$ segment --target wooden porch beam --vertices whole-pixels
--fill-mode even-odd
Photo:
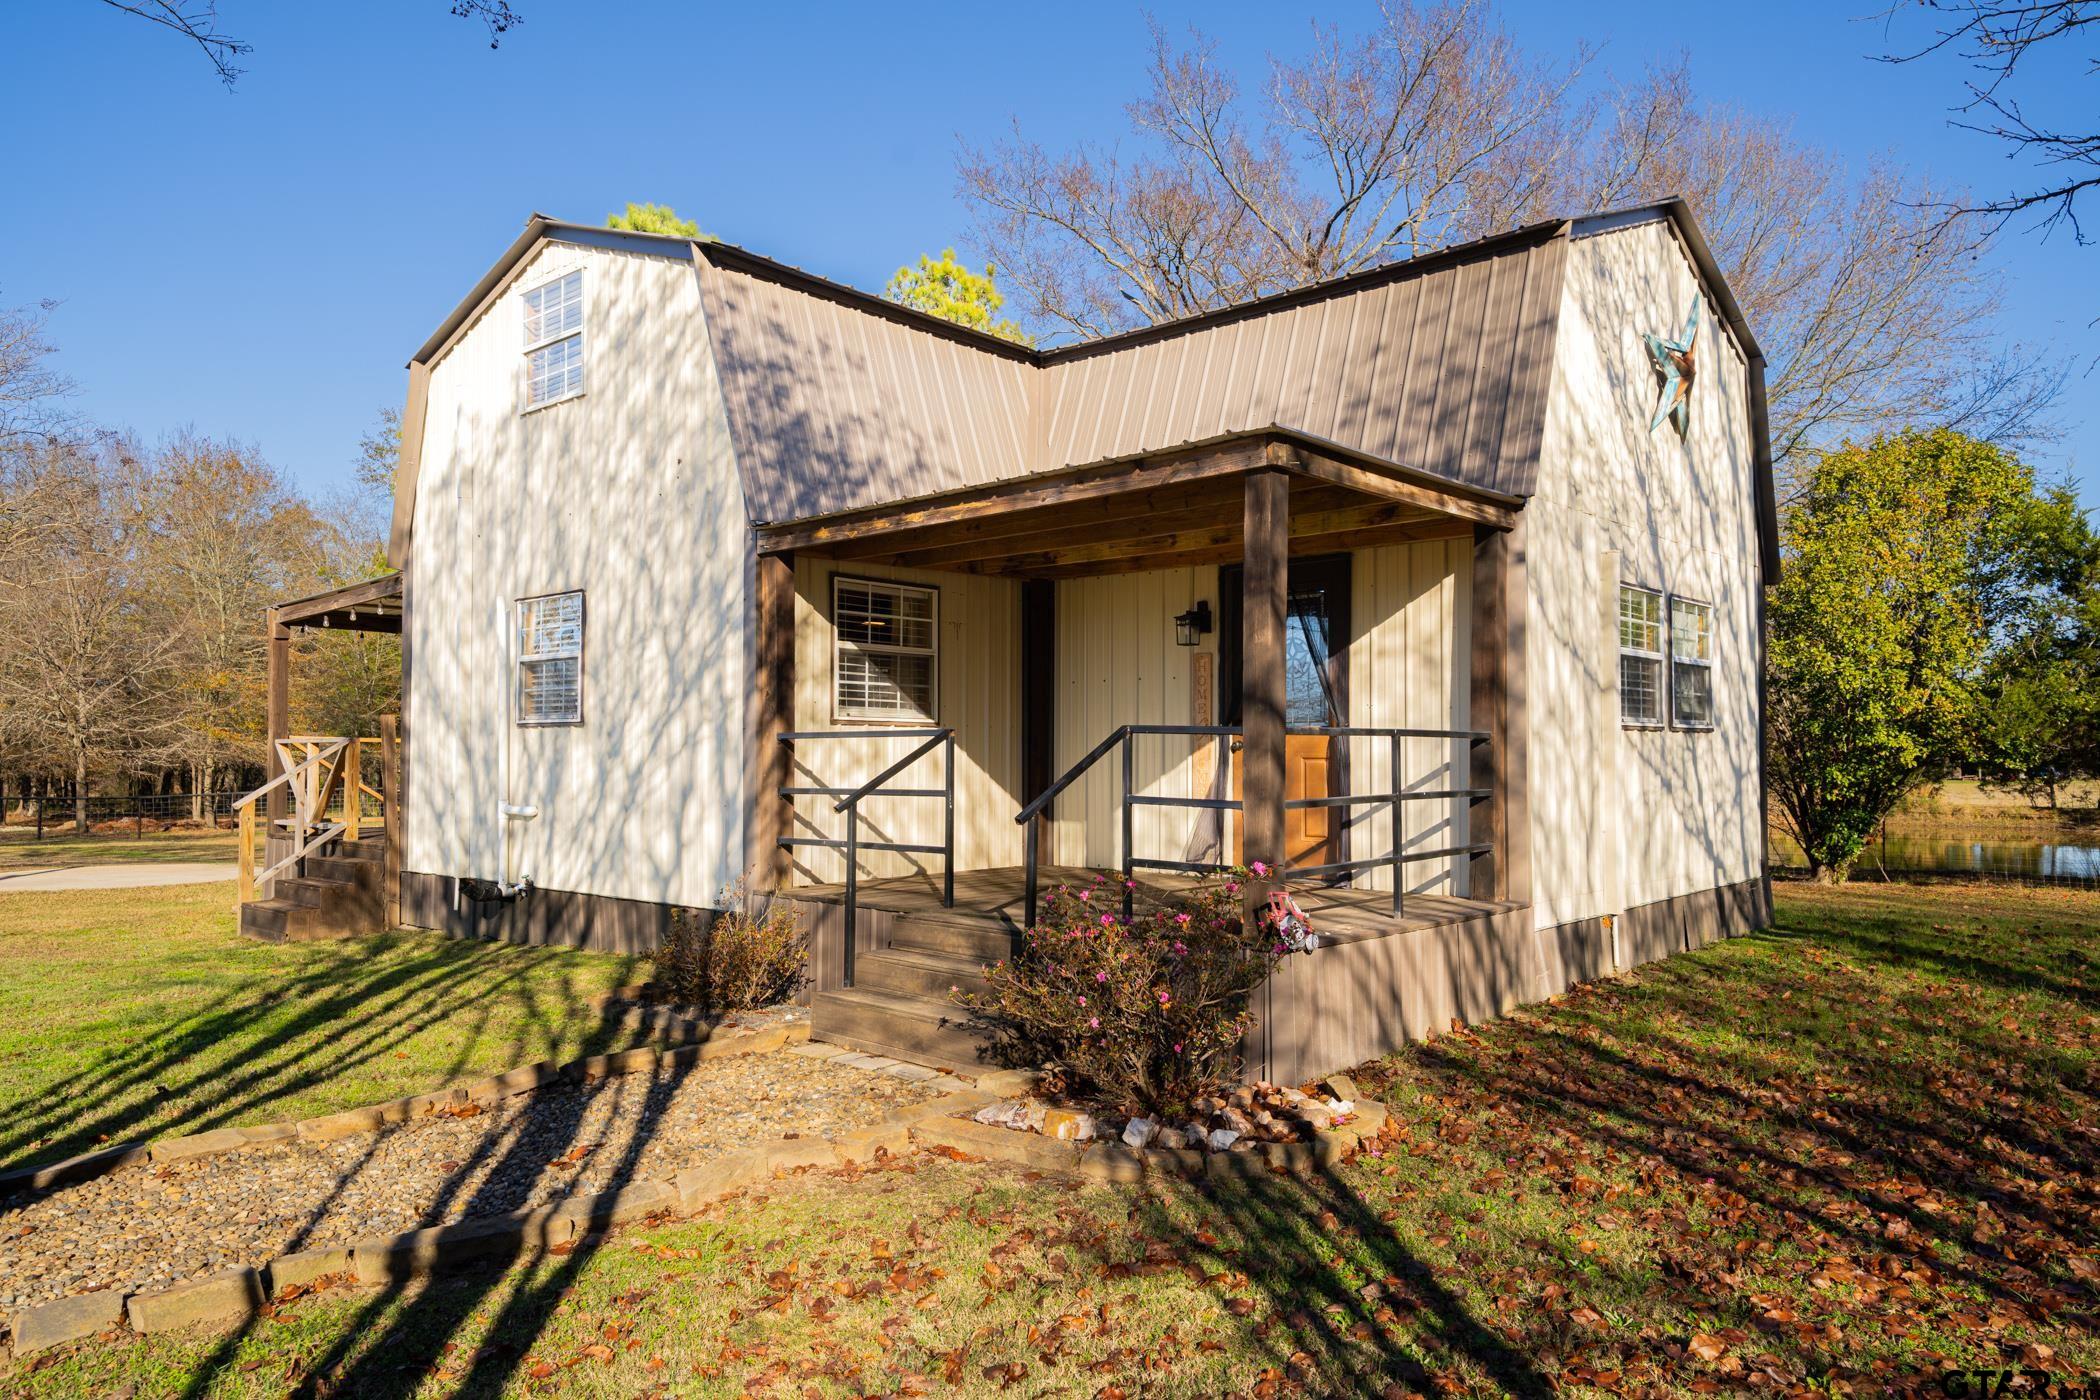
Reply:
[[[1087,577],[1234,562],[1241,557],[1242,545],[1236,530],[1230,543],[1172,552],[1135,553],[1095,561],[1009,569],[1000,560],[962,566],[961,571],[1011,577],[1057,579]],[[1476,527],[1463,521],[1429,520],[1330,533],[1290,536],[1290,554],[1301,557],[1378,545],[1446,538],[1471,538]]]
[[[1036,571],[1130,558],[1145,560],[1163,556],[1184,556],[1222,548],[1227,558],[1236,557],[1244,524],[1236,511],[1233,519],[1206,523],[1202,528],[1160,531],[1145,528],[1157,522],[1143,517],[1133,519],[1129,528],[1144,532],[1103,539],[1101,529],[1060,537],[1060,544],[1031,552],[1013,552],[981,560],[984,572],[1026,574]],[[1367,532],[1437,519],[1413,507],[1386,503],[1294,515],[1288,524],[1294,552],[1301,552],[1298,541]],[[1470,535],[1471,524],[1445,519],[1446,523]],[[918,556],[900,555],[897,562],[911,562]]]
[[[792,556],[762,554],[754,557],[751,653],[753,666],[748,703],[746,865],[754,894],[784,889],[791,876],[790,853],[778,840],[790,834],[791,800],[778,794],[791,778],[791,756],[779,736],[792,728],[795,660],[795,582]]]
[[[878,534],[949,524],[1021,510],[1050,507],[1119,496],[1151,488],[1238,474],[1264,464],[1264,442],[1246,439],[1192,450],[1183,454],[1112,463],[1042,478],[1036,485],[1012,480],[925,502],[887,505],[802,523],[760,527],[758,548],[768,553],[825,547]]]
[[[1483,501],[1457,490],[1450,490],[1406,480],[1316,452],[1294,449],[1298,452],[1297,470],[1310,477],[1379,498],[1411,504],[1425,510],[1505,530],[1513,528],[1519,514],[1514,507]]]
[[[266,753],[269,759],[264,774],[265,783],[278,775],[278,743],[290,734],[289,705],[291,630],[276,607],[266,613],[267,646],[266,661]],[[288,815],[288,790],[279,786],[265,797],[266,816],[272,824],[268,830],[274,835],[274,823]]]
[[[1492,843],[1492,851],[1471,859],[1468,886],[1470,897],[1529,903],[1531,896],[1528,791],[1528,721],[1526,643],[1527,586],[1522,531],[1498,531],[1479,526],[1475,538],[1471,596],[1469,725],[1490,735],[1488,743],[1474,754],[1470,785],[1490,788],[1490,796],[1470,807],[1468,840]]]
[[[1140,489],[1121,495],[1048,507],[1033,506],[948,524],[842,542],[823,551],[831,557],[841,559],[878,559],[889,563],[899,551],[954,550],[956,559],[987,557],[1014,547],[1009,542],[1032,536],[1056,534],[1076,528],[1114,524],[1138,515],[1152,516],[1209,508],[1237,519],[1242,499],[1238,479],[1228,477],[1164,487]]]
[[[1243,750],[1242,802],[1243,860],[1279,866],[1284,853],[1285,725],[1286,688],[1284,644],[1288,594],[1289,516],[1290,475],[1280,469],[1249,473],[1245,486],[1241,679]]]

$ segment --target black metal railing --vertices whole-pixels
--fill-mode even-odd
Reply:
[[[1112,732],[1018,813],[1015,820],[1025,828],[1024,906],[1025,928],[1035,927],[1039,903],[1039,818],[1048,808],[1050,803],[1111,750],[1122,747],[1121,827],[1122,831],[1122,906],[1126,920],[1134,910],[1133,876],[1137,869],[1156,869],[1198,874],[1220,868],[1221,864],[1138,857],[1134,854],[1134,814],[1138,806],[1175,807],[1202,810],[1240,810],[1241,802],[1228,798],[1163,796],[1135,793],[1135,738],[1149,736],[1239,738],[1241,731],[1236,727],[1126,724]]]
[[[1338,739],[1383,739],[1388,741],[1390,788],[1381,792],[1286,800],[1285,809],[1344,808],[1384,805],[1389,808],[1392,833],[1391,849],[1387,854],[1304,865],[1286,865],[1285,874],[1312,878],[1331,875],[1353,875],[1367,868],[1390,867],[1394,914],[1404,913],[1404,867],[1411,863],[1488,853],[1492,843],[1466,842],[1433,849],[1407,850],[1404,842],[1403,805],[1411,801],[1468,799],[1469,807],[1492,796],[1491,788],[1472,786],[1472,754],[1491,738],[1486,732],[1350,726],[1306,727],[1293,725],[1285,733],[1300,736],[1322,736]],[[1436,789],[1408,789],[1404,769],[1404,742],[1411,739],[1467,742],[1466,771],[1459,786]]]
[[[1297,866],[1286,865],[1281,874],[1305,877],[1348,875],[1380,866],[1390,868],[1394,914],[1404,913],[1404,867],[1410,863],[1489,853],[1491,842],[1464,842],[1433,849],[1409,849],[1405,847],[1404,804],[1415,801],[1467,799],[1470,807],[1492,796],[1492,789],[1472,784],[1473,753],[1491,737],[1483,731],[1345,726],[1319,727],[1291,726],[1285,734],[1343,739],[1384,739],[1389,743],[1389,790],[1286,800],[1285,810],[1386,806],[1391,814],[1392,846],[1386,854]],[[1054,800],[1111,751],[1121,747],[1122,908],[1126,920],[1134,911],[1134,875],[1139,869],[1201,874],[1224,868],[1222,861],[1202,862],[1136,855],[1134,812],[1143,806],[1240,812],[1244,805],[1238,798],[1157,796],[1136,791],[1134,739],[1147,736],[1241,738],[1237,727],[1132,724],[1115,729],[1015,816],[1025,830],[1025,929],[1035,926],[1039,910],[1040,820]],[[1466,772],[1455,786],[1432,789],[1409,789],[1405,782],[1404,742],[1413,738],[1467,743]],[[1221,830],[1220,850],[1227,847]]]
[[[954,730],[949,727],[907,729],[794,731],[781,734],[778,741],[792,749],[797,742],[818,740],[923,739],[911,751],[857,787],[785,784],[776,790],[783,799],[807,796],[836,798],[832,810],[847,816],[844,838],[784,836],[778,840],[782,848],[812,847],[844,851],[845,875],[842,987],[853,987],[860,857],[862,850],[912,854],[937,854],[943,857],[943,907],[954,907],[954,836],[955,788]],[[902,798],[942,798],[944,803],[943,838],[940,845],[877,840],[863,841],[859,836],[860,802],[872,795]],[[886,789],[886,784],[938,747],[944,749],[942,787]]]

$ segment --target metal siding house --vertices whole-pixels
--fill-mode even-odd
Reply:
[[[1762,592],[1777,566],[1761,357],[1685,205],[1549,223],[1172,324],[1042,352],[987,338],[728,246],[534,220],[413,360],[390,555],[405,575],[404,813],[390,836],[404,921],[454,932],[644,949],[677,907],[719,907],[741,881],[755,898],[796,900],[814,928],[815,1033],[923,1060],[966,1058],[945,992],[1003,949],[1043,888],[1097,869],[1129,876],[1149,898],[1201,867],[1240,859],[1278,862],[1326,940],[1285,965],[1262,995],[1248,1072],[1294,1080],[1768,919],[1762,812]],[[1674,335],[1697,297],[1696,377],[1682,423],[1651,428],[1659,383],[1644,334]]]

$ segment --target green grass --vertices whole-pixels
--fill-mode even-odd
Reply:
[[[136,839],[128,831],[82,836],[54,833],[36,840],[33,827],[11,825],[0,829],[0,870],[116,863],[230,862],[236,859],[236,833],[231,831],[179,830],[148,834]]]
[[[1782,889],[1779,932],[1731,941],[1364,1067],[1358,1078],[1396,1110],[1386,1149],[1311,1185],[1276,1180],[1225,1190],[1105,1188],[924,1155],[864,1176],[807,1175],[685,1221],[635,1228],[529,1268],[451,1278],[402,1296],[333,1289],[299,1299],[237,1333],[97,1343],[1,1380],[36,1395],[995,1395],[1768,1394],[1895,1388],[1940,1366],[2048,1365],[2099,1372],[2100,1142],[2096,1137],[2100,897],[2073,892],[1940,885]]]
[[[0,895],[0,1167],[41,1162],[115,1141],[298,1118],[414,1093],[539,1059],[600,1051],[610,1034],[587,998],[638,978],[635,959],[462,941],[411,932],[336,942],[267,945],[237,933],[231,882],[118,891]]]

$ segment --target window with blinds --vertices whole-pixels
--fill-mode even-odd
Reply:
[[[584,628],[584,594],[574,591],[520,600],[517,606],[519,632],[516,722],[522,726],[580,724],[582,720],[582,671]]]
[[[1678,728],[1700,729],[1714,726],[1712,608],[1707,604],[1675,597],[1671,598],[1671,697],[1673,722]]]
[[[583,272],[579,269],[526,290],[523,294],[524,318],[524,346],[527,359],[527,409],[541,407],[582,393],[584,384],[583,305]]]
[[[937,718],[938,593],[933,589],[875,580],[833,577],[835,651],[835,718],[925,723]]]
[[[1663,669],[1662,632],[1663,596],[1658,592],[1622,583],[1619,593],[1619,688],[1622,724],[1639,727],[1660,726],[1663,722],[1662,697]]]

